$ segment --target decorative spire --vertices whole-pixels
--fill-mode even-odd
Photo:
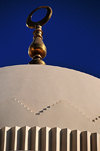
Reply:
[[[33,33],[34,37],[33,36],[33,40],[30,46],[29,45],[28,53],[29,55],[32,59],[33,60],[28,63],[30,64],[44,64],[46,63],[42,60],[46,55],[47,54],[46,47],[42,39],[43,39],[42,34],[43,36],[42,26],[46,23],[48,22],[52,15],[52,9],[48,6],[41,6],[37,8],[30,13],[27,19],[26,24],[26,25],[28,28],[35,29]],[[42,9],[40,8],[45,8],[47,11],[46,16],[41,20],[37,22],[33,22],[31,19],[33,14],[39,9]]]

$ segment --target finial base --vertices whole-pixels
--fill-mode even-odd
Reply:
[[[36,55],[29,63],[30,64],[40,64],[45,65],[45,63],[42,59],[40,55]]]

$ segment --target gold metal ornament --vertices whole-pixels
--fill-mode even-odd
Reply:
[[[26,24],[27,27],[33,29],[35,29],[33,33],[34,37],[33,36],[33,40],[30,46],[29,45],[28,53],[29,55],[32,59],[33,60],[28,63],[31,64],[44,64],[46,63],[42,60],[46,55],[47,53],[45,43],[44,45],[42,34],[43,36],[42,26],[48,22],[52,15],[52,9],[48,6],[41,6],[37,8],[30,13],[27,19]],[[37,22],[35,22],[30,19],[32,19],[32,15],[38,10],[43,8],[47,10],[46,16],[41,20]]]

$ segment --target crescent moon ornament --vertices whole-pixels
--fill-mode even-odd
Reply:
[[[43,26],[45,24],[49,21],[52,15],[52,11],[51,7],[47,6],[41,6],[37,8],[30,13],[27,19],[26,24],[27,27],[33,29],[34,27],[35,29],[37,25]],[[37,22],[32,21],[32,15],[38,10],[40,9],[46,9],[47,11],[46,16],[41,20]]]

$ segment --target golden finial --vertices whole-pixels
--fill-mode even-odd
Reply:
[[[52,9],[48,6],[41,6],[37,8],[30,13],[28,17],[26,22],[26,26],[32,29],[35,29],[33,33],[34,37],[33,36],[33,40],[30,46],[29,45],[28,53],[29,55],[32,59],[33,60],[28,63],[30,64],[45,64],[45,63],[42,59],[46,56],[47,50],[46,52],[46,47],[42,39],[43,39],[42,34],[43,36],[42,26],[47,22],[48,22],[52,15]],[[35,13],[38,9],[42,9],[40,8],[45,8],[47,11],[46,16],[41,20],[37,22],[33,22],[31,19],[34,12]]]

